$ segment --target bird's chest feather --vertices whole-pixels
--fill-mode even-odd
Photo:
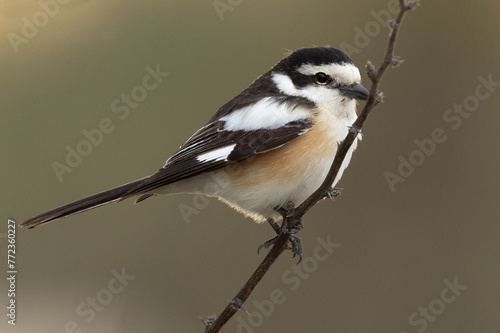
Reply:
[[[296,139],[279,148],[256,156],[228,168],[228,171],[231,175],[231,187],[240,189],[243,193],[253,193],[257,195],[275,199],[271,201],[303,201],[319,187],[323,181],[330,168],[337,150],[337,144],[343,140],[348,132],[348,128],[353,122],[352,117],[338,117],[330,112],[321,111],[316,115],[314,126],[307,132]],[[347,165],[348,161],[343,164],[342,170]]]

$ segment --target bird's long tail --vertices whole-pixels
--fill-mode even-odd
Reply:
[[[104,191],[82,199],[75,201],[39,215],[29,219],[21,223],[19,227],[33,228],[50,222],[59,219],[101,206],[113,202],[120,201],[123,197],[147,182],[150,177],[146,177],[105,191]]]

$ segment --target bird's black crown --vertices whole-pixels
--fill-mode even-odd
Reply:
[[[354,65],[354,62],[343,52],[337,49],[329,47],[316,47],[314,48],[304,48],[295,51],[285,58],[283,59],[274,66],[273,70],[280,71],[289,71],[294,70],[304,64],[320,65],[336,63],[340,64],[343,63],[349,63]]]

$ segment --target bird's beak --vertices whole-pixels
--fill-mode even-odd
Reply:
[[[367,99],[369,95],[369,91],[359,83],[355,84],[351,86],[341,87],[339,89],[344,96],[360,100],[367,100]]]

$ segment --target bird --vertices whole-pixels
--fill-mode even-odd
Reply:
[[[162,168],[152,175],[101,192],[67,204],[26,220],[20,224],[21,227],[32,228],[85,211],[111,203],[135,197],[137,203],[154,196],[165,194],[190,193],[216,197],[236,210],[259,223],[266,221],[278,221],[284,217],[278,208],[301,204],[322,184],[332,164],[339,144],[347,135],[350,127],[357,118],[356,109],[357,100],[366,100],[370,93],[362,86],[360,73],[354,62],[343,52],[332,47],[312,47],[299,49],[290,53],[259,77],[238,95],[226,103],[168,159]],[[348,164],[361,136],[359,133],[343,161],[332,187],[338,182]]]

